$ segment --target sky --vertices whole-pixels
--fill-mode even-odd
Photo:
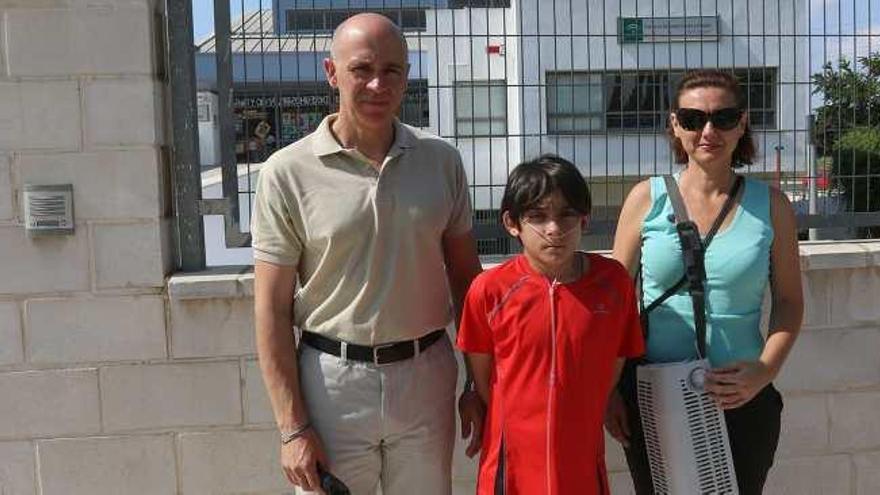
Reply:
[[[880,52],[880,0],[810,0],[811,32],[815,34],[827,34],[829,38],[814,38],[811,47],[814,57],[823,57],[822,49],[825,48],[824,59],[831,60],[838,58],[838,54],[851,59],[866,56],[869,52]],[[843,37],[836,36],[842,33]]]
[[[213,33],[213,10],[214,0],[192,0],[193,15],[194,40],[196,42]],[[257,10],[261,8],[266,9],[271,9],[272,5],[272,0],[230,0],[230,7],[232,22],[234,25],[236,17],[241,15],[242,11],[249,12]]]

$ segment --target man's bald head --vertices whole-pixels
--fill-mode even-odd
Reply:
[[[379,39],[386,36],[392,36],[398,39],[404,52],[408,53],[408,46],[404,35],[400,28],[384,15],[373,13],[360,13],[345,19],[335,30],[331,42],[330,54],[332,59],[338,60],[340,47],[344,45],[349,38],[363,36],[373,39]]]
[[[399,28],[386,17],[378,14],[364,13],[347,18],[336,30],[332,41],[330,57],[324,59],[323,63],[328,84],[339,91],[339,119],[336,124],[383,132],[393,130],[393,123],[405,94],[409,67],[406,43]]]

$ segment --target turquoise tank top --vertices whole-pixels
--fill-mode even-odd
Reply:
[[[713,367],[723,366],[737,360],[756,360],[762,352],[764,341],[760,331],[761,309],[770,271],[770,248],[773,238],[770,210],[769,187],[762,182],[745,177],[743,195],[730,223],[716,234],[705,254],[707,327],[707,355]],[[673,209],[662,177],[654,177],[650,179],[652,205],[642,225],[642,242],[641,261],[644,306],[648,305],[676,283],[684,273],[680,245],[673,218]],[[673,295],[649,313],[649,331],[646,347],[646,357],[652,362],[671,362],[698,358],[691,298],[686,288]]]

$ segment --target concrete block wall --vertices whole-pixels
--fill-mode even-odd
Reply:
[[[0,495],[64,493],[178,493],[177,438],[166,426],[236,419],[241,416],[238,395],[229,396],[234,408],[217,401],[201,401],[196,390],[214,385],[213,364],[204,364],[201,373],[156,367],[141,377],[137,367],[168,361],[169,351],[166,329],[166,276],[170,271],[164,178],[161,147],[165,144],[164,82],[159,80],[158,25],[164,2],[153,0],[0,0],[0,287]],[[25,184],[68,184],[74,187],[75,235],[60,237],[29,238],[24,231],[21,192]],[[208,409],[207,419],[162,414],[162,404],[185,399],[193,417]],[[140,434],[142,417],[152,414],[161,426]],[[131,397],[136,390],[151,394],[139,401],[151,405],[129,415],[140,404]],[[233,384],[239,381],[238,365],[220,376]],[[155,389],[170,381],[178,387],[173,392]]]
[[[766,494],[862,495],[880,493],[880,422],[876,412],[880,407],[880,288],[880,241],[801,245],[802,274],[806,299],[806,322],[799,341],[777,383],[785,398],[783,432],[775,467],[771,473]],[[216,383],[202,386],[214,395],[202,398],[220,404],[237,394],[241,401],[240,424],[217,421],[212,426],[194,427],[178,435],[179,452],[191,452],[189,461],[180,462],[178,473],[184,493],[233,493],[246,490],[270,493],[284,493],[283,482],[277,469],[277,443],[273,429],[273,417],[253,354],[252,319],[252,274],[246,272],[193,276],[179,275],[172,277],[168,287],[171,360],[194,368],[207,363],[225,363],[240,370],[241,382],[224,391]],[[633,494],[622,450],[610,437],[607,442],[607,459],[613,494]],[[456,494],[473,493],[476,464],[464,456],[460,444],[455,453],[453,475]],[[186,403],[187,410],[178,412],[178,424],[198,414],[196,405]],[[154,425],[168,414],[161,410],[150,410],[150,422]],[[223,449],[223,445],[239,445],[238,451]],[[169,386],[169,393],[177,397],[177,388]]]
[[[0,0],[0,473],[0,494],[155,494],[290,493],[278,466],[277,432],[254,355],[251,275],[244,270],[165,278],[169,271],[165,166],[160,148],[164,143],[164,88],[157,79],[156,18],[162,3],[155,0]],[[862,495],[880,493],[880,352],[880,242],[802,245],[803,271],[807,301],[807,326],[778,384],[786,396],[783,440],[767,493]],[[75,236],[31,239],[23,231],[20,191],[27,183],[73,183],[77,216]],[[620,448],[609,441],[608,460],[614,493],[632,493]],[[473,493],[475,467],[458,446],[454,469],[456,493]]]

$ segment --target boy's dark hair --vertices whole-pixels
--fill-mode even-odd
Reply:
[[[508,212],[512,220],[518,223],[526,211],[537,206],[542,199],[556,191],[560,192],[570,207],[584,215],[589,215],[591,210],[591,196],[586,182],[574,164],[556,155],[544,154],[535,159],[521,163],[512,170],[508,178],[501,205],[501,213]]]
[[[716,69],[700,69],[687,72],[678,85],[669,110],[673,112],[679,108],[679,99],[682,93],[695,88],[714,87],[728,91],[735,98],[737,108],[747,110],[747,100],[737,79],[731,72]],[[733,153],[731,168],[738,168],[744,165],[752,165],[756,153],[756,149],[748,122],[743,133]],[[666,133],[671,146],[675,163],[684,164],[688,162],[688,156],[683,147],[680,140],[675,136],[670,122],[668,122]]]

